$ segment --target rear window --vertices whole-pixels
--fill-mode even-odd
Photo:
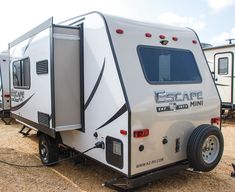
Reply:
[[[144,74],[147,81],[152,84],[165,84],[188,83],[201,83],[201,78],[193,53],[188,50],[158,47],[146,46],[138,46],[137,50]]]

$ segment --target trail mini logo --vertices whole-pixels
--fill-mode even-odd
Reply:
[[[188,91],[180,92],[172,92],[160,91],[154,91],[155,101],[158,106],[156,108],[157,112],[174,111],[180,110],[187,109],[191,107],[202,106],[203,104],[203,98],[202,91],[194,91],[186,92]]]

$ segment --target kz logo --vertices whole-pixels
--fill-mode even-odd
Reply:
[[[177,107],[176,103],[169,103],[170,110],[172,111],[176,111],[176,107]]]

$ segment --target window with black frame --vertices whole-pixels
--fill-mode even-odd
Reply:
[[[161,47],[145,46],[140,46],[136,49],[138,49],[138,53],[139,57],[145,77],[148,82],[152,84],[166,84],[187,83],[200,83],[202,80],[194,57],[191,51],[182,49],[166,48]]]
[[[26,89],[30,88],[30,62],[29,58],[26,58],[21,60],[15,61],[13,63],[13,86],[16,88]]]
[[[218,74],[221,75],[227,75],[228,73],[228,57],[222,57],[224,58],[219,58],[218,61]]]

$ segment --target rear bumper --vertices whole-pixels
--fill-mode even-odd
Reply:
[[[147,173],[142,175],[131,178],[124,177],[118,178],[113,179],[105,182],[105,186],[106,186],[112,189],[120,191],[127,191],[130,189],[132,189],[137,188],[146,184],[152,182],[156,180],[170,175],[186,169],[189,168],[189,164],[188,161],[184,161],[170,166]]]

